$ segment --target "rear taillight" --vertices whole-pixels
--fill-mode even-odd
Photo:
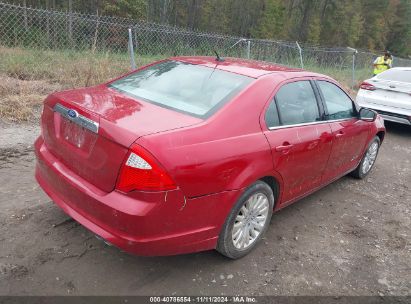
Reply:
[[[175,189],[177,188],[175,183],[165,170],[151,154],[139,145],[133,145],[130,150],[121,169],[117,182],[116,189],[126,193],[134,190],[155,191],[162,191]]]
[[[376,90],[376,87],[373,85],[367,82],[362,82],[360,86],[361,89],[373,91]]]

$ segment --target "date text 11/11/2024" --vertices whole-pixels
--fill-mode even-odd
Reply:
[[[190,302],[197,303],[257,303],[256,297],[242,296],[234,296],[230,297],[224,296],[156,296],[149,299],[150,303],[192,303]]]

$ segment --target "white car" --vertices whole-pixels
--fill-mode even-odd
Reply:
[[[404,124],[411,125],[411,67],[396,67],[383,72],[370,79],[366,80],[360,85],[360,89],[356,98],[357,103],[362,107],[372,109],[381,114],[382,117],[386,120]]]

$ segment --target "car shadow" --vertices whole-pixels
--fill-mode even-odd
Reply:
[[[388,134],[393,134],[406,137],[411,137],[411,125],[408,125],[396,123],[388,121],[385,121],[385,126]]]

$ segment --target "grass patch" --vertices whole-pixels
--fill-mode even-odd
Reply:
[[[354,88],[352,88],[352,69],[339,69],[337,68],[325,67],[308,66],[304,69],[327,75],[337,80],[354,98],[356,94],[362,81],[372,77],[372,66],[368,69],[357,69],[355,72],[355,79]]]
[[[0,118],[17,122],[35,120],[38,116],[38,110],[47,95],[55,91],[74,88],[92,86],[114,78],[130,70],[130,60],[127,54],[82,52],[64,51],[45,51],[15,48],[0,47]],[[147,64],[162,57],[139,57],[135,59],[138,65]]]
[[[108,52],[71,51],[67,50],[58,51],[17,48],[9,48],[0,46],[0,119],[4,119],[18,122],[36,120],[38,116],[38,112],[45,97],[54,91],[95,85],[116,77],[130,70],[130,58],[127,54]],[[351,90],[352,76],[351,68],[321,67],[309,64],[304,68],[308,70],[328,75],[334,78],[344,85],[351,94],[355,97],[355,91]],[[136,64],[140,66],[164,58],[164,56],[140,56],[136,55]],[[371,66],[369,69],[356,70],[357,89],[362,80],[371,77]]]
[[[18,122],[23,121],[29,121],[35,119],[35,118],[40,110],[43,99],[51,92],[62,89],[61,85],[56,83],[52,83],[42,80],[23,80],[14,78],[0,74],[0,118]]]

